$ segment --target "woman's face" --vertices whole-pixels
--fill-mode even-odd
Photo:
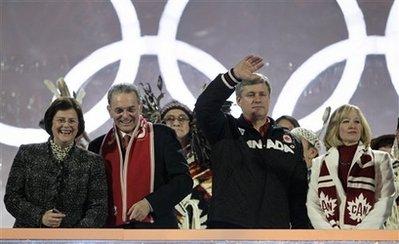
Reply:
[[[52,125],[52,129],[53,139],[56,144],[62,147],[65,147],[73,143],[78,132],[78,117],[76,111],[73,109],[69,109],[67,110],[61,110],[57,111],[53,118]]]
[[[189,118],[184,111],[183,111],[179,109],[171,109],[165,114],[164,119],[166,125],[175,130],[178,139],[180,140],[187,136],[190,130],[189,123]]]
[[[304,158],[307,165],[308,169],[311,168],[312,164],[312,160],[318,155],[318,150],[314,147],[312,147],[308,141],[302,138],[301,141],[302,142]]]
[[[356,110],[351,110],[343,119],[340,123],[339,128],[339,136],[343,144],[347,146],[354,145],[358,143],[361,137],[361,133],[363,128],[358,114]]]

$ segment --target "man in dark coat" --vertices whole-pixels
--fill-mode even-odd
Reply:
[[[267,78],[254,72],[263,66],[262,58],[251,55],[242,60],[233,68],[226,73],[217,76],[199,97],[196,103],[195,110],[198,125],[205,134],[212,145],[212,160],[213,182],[212,195],[208,218],[208,228],[308,228],[307,212],[305,207],[307,188],[307,172],[306,165],[302,157],[302,146],[288,131],[275,125],[273,119],[267,116],[269,108],[271,88]],[[224,114],[221,110],[223,103],[235,90],[237,103],[242,108],[242,116],[237,119],[230,115]]]
[[[141,114],[142,104],[136,87],[130,84],[120,84],[112,87],[108,93],[108,110],[111,117],[114,121],[114,125],[106,135],[101,136],[90,143],[89,150],[101,154],[105,161],[110,193],[110,213],[107,223],[107,227],[136,228],[177,228],[177,221],[174,211],[174,206],[190,193],[192,186],[192,180],[188,171],[187,163],[180,151],[181,148],[173,130],[163,125],[147,122]]]

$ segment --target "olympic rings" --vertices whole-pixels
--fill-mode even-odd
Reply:
[[[103,47],[95,51],[72,68],[65,76],[65,80],[71,90],[77,91],[93,75],[104,67],[115,62],[120,61],[119,69],[112,85],[124,82],[133,82],[137,74],[141,55],[157,55],[159,63],[160,70],[165,82],[166,89],[173,98],[193,108],[195,99],[183,80],[178,65],[178,60],[187,63],[201,72],[211,80],[218,74],[225,72],[226,68],[211,55],[191,45],[176,39],[178,25],[188,0],[168,1],[159,22],[158,35],[141,36],[140,24],[133,4],[128,0],[111,0],[121,26],[121,40]],[[386,27],[385,36],[367,36],[363,14],[355,0],[336,0],[342,10],[349,35],[348,39],[333,44],[314,54],[295,71],[288,80],[278,98],[273,110],[272,116],[277,117],[283,114],[292,114],[296,104],[306,86],[319,74],[333,64],[347,60],[343,74],[337,86],[331,95],[314,111],[300,120],[301,125],[307,128],[315,130],[320,129],[319,123],[313,123],[321,119],[324,107],[330,106],[334,109],[343,103],[348,103],[356,90],[358,82],[352,81],[359,81],[364,67],[366,56],[370,54],[385,54],[388,68],[395,90],[399,95],[399,71],[396,67],[399,63],[399,34],[399,4],[396,0],[391,8]],[[32,128],[22,128],[0,123],[1,143],[13,146],[47,140],[48,136],[44,130]],[[107,102],[105,93],[96,105],[85,113],[86,131],[90,133],[105,123],[109,118],[106,108]],[[233,107],[233,114],[238,115],[240,111],[238,107]],[[229,100],[233,101],[233,95]]]
[[[385,36],[367,36],[363,14],[356,1],[342,0],[337,1],[343,13],[348,30],[349,35],[348,39],[338,42],[327,47],[313,55],[294,72],[286,83],[276,102],[272,116],[276,118],[285,114],[291,115],[301,94],[309,83],[320,73],[333,64],[346,60],[345,68],[342,76],[337,86],[329,98],[312,113],[299,120],[301,126],[311,129],[315,131],[321,129],[321,123],[314,123],[321,120],[325,107],[330,106],[334,110],[341,105],[349,102],[355,92],[361,77],[367,54],[385,54],[388,68],[391,75],[391,79],[397,93],[399,94],[399,70],[396,68],[399,63],[399,29],[399,2],[395,1],[392,6],[388,19],[386,27]]]

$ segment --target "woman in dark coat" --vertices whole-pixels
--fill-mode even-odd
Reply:
[[[164,106],[161,111],[161,119],[165,124],[176,132],[176,136],[182,148],[182,152],[188,163],[189,167],[189,171],[194,183],[192,192],[177,205],[175,207],[177,213],[179,228],[182,229],[202,229],[206,228],[208,210],[212,193],[212,173],[209,167],[205,163],[198,160],[198,155],[195,155],[194,147],[192,146],[193,122],[193,115],[191,110],[186,106],[176,101],[172,101]]]
[[[84,123],[83,114],[80,106],[74,98],[58,98],[50,105],[45,114],[44,121],[46,130],[50,135],[49,140],[45,143],[21,145],[14,160],[8,179],[4,200],[6,208],[16,220],[13,227],[43,227],[62,228],[73,227],[77,228],[92,227],[103,227],[107,216],[107,186],[103,160],[100,156],[76,146],[75,141],[84,131]]]

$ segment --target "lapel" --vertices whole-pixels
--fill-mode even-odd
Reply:
[[[362,142],[359,142],[359,145],[353,159],[351,167],[351,169],[354,164],[354,163],[358,163],[360,167],[360,168],[364,168],[370,166],[370,164],[374,164],[374,160],[373,160],[374,157],[370,147],[366,148]],[[365,154],[370,155],[370,156],[372,159],[371,161],[367,162],[362,162],[361,157]],[[364,163],[366,164],[363,164]]]
[[[336,186],[337,191],[341,199],[344,199],[341,197],[346,196],[341,183],[338,176],[338,175],[339,153],[337,149],[338,148],[333,147],[329,149],[325,158],[326,164],[334,183]],[[357,148],[350,167],[349,171],[350,173],[352,169],[354,165],[354,164],[360,162],[361,157],[367,150],[361,141],[359,144]]]
[[[340,199],[344,199],[346,195],[345,194],[343,187],[339,179],[338,173],[339,155],[337,148],[333,147],[329,149],[325,158],[326,165],[328,169],[333,181],[335,185]]]
[[[359,141],[359,144],[357,148],[351,164],[350,171],[348,172],[350,172],[354,164],[360,162],[360,159],[363,154],[364,154],[365,150],[364,146],[361,141],[360,143]],[[361,167],[361,162],[360,165]]]

